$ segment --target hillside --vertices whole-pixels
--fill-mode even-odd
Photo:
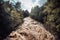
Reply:
[[[12,31],[12,33],[10,33],[10,35],[5,39],[3,40],[55,40],[55,39],[54,35],[53,35],[45,29],[43,25],[40,23],[34,20],[29,17],[27,17],[24,19],[24,23],[20,26],[19,27],[16,31]]]

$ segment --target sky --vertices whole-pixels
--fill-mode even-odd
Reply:
[[[31,9],[32,7],[33,9],[33,7],[38,5],[39,6],[41,7],[46,1],[47,0],[19,0],[17,1],[21,2],[21,8],[24,10],[28,10],[30,13]]]
[[[22,10],[28,10],[30,12],[33,7],[37,6],[37,5],[41,7],[46,1],[47,3],[47,0],[14,0],[16,3],[17,1],[21,2],[21,6]],[[12,0],[11,1],[12,3]]]

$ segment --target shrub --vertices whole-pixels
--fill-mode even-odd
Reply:
[[[1,38],[0,39],[2,38],[2,39],[9,35],[10,32],[13,30],[15,30],[18,26],[21,25],[23,21],[23,15],[22,15],[22,12],[20,11],[18,12],[16,9],[13,8],[13,9],[11,10],[10,6],[12,7],[10,4],[7,4],[5,2],[3,4],[0,4],[0,36]],[[10,6],[9,5],[10,5]]]

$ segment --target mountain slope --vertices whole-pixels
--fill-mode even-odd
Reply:
[[[34,20],[29,17],[28,17],[24,19],[24,23],[20,26],[19,27],[16,31],[14,31],[5,39],[3,40],[55,40],[55,37],[49,32],[44,28],[42,24]]]

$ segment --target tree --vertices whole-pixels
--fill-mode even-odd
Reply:
[[[23,14],[24,18],[29,16],[29,12],[26,10],[22,12],[24,13]]]
[[[39,13],[39,9],[40,10],[39,6],[37,6],[33,8],[32,7],[30,15],[35,17],[32,17],[36,19],[36,17]]]
[[[59,4],[60,4],[60,0],[47,0],[47,4],[46,5],[43,5],[45,9],[43,9],[44,14],[46,13],[48,15],[44,16],[44,19],[45,21],[44,21],[44,24],[46,26],[45,28],[50,32],[58,37],[57,38],[59,38],[60,39],[60,5]],[[57,39],[58,40],[58,39]]]
[[[10,1],[8,1],[4,2],[2,3],[4,4],[0,3],[0,40],[4,40],[2,39],[6,37],[14,30],[17,30],[15,29],[19,27],[18,26],[22,24],[23,20],[22,12],[20,11],[18,12],[15,7],[15,9],[11,8],[12,7],[14,6],[8,2]],[[12,10],[12,11],[9,10],[13,9]],[[2,2],[2,1],[1,0],[1,2]]]
[[[16,10],[19,10],[17,11],[21,10],[21,3],[19,2],[17,2],[15,6]]]
[[[41,12],[42,8],[41,7],[41,10],[39,6],[35,6],[37,7],[32,8],[30,15],[30,17],[38,21],[43,22],[43,18],[42,11]]]

